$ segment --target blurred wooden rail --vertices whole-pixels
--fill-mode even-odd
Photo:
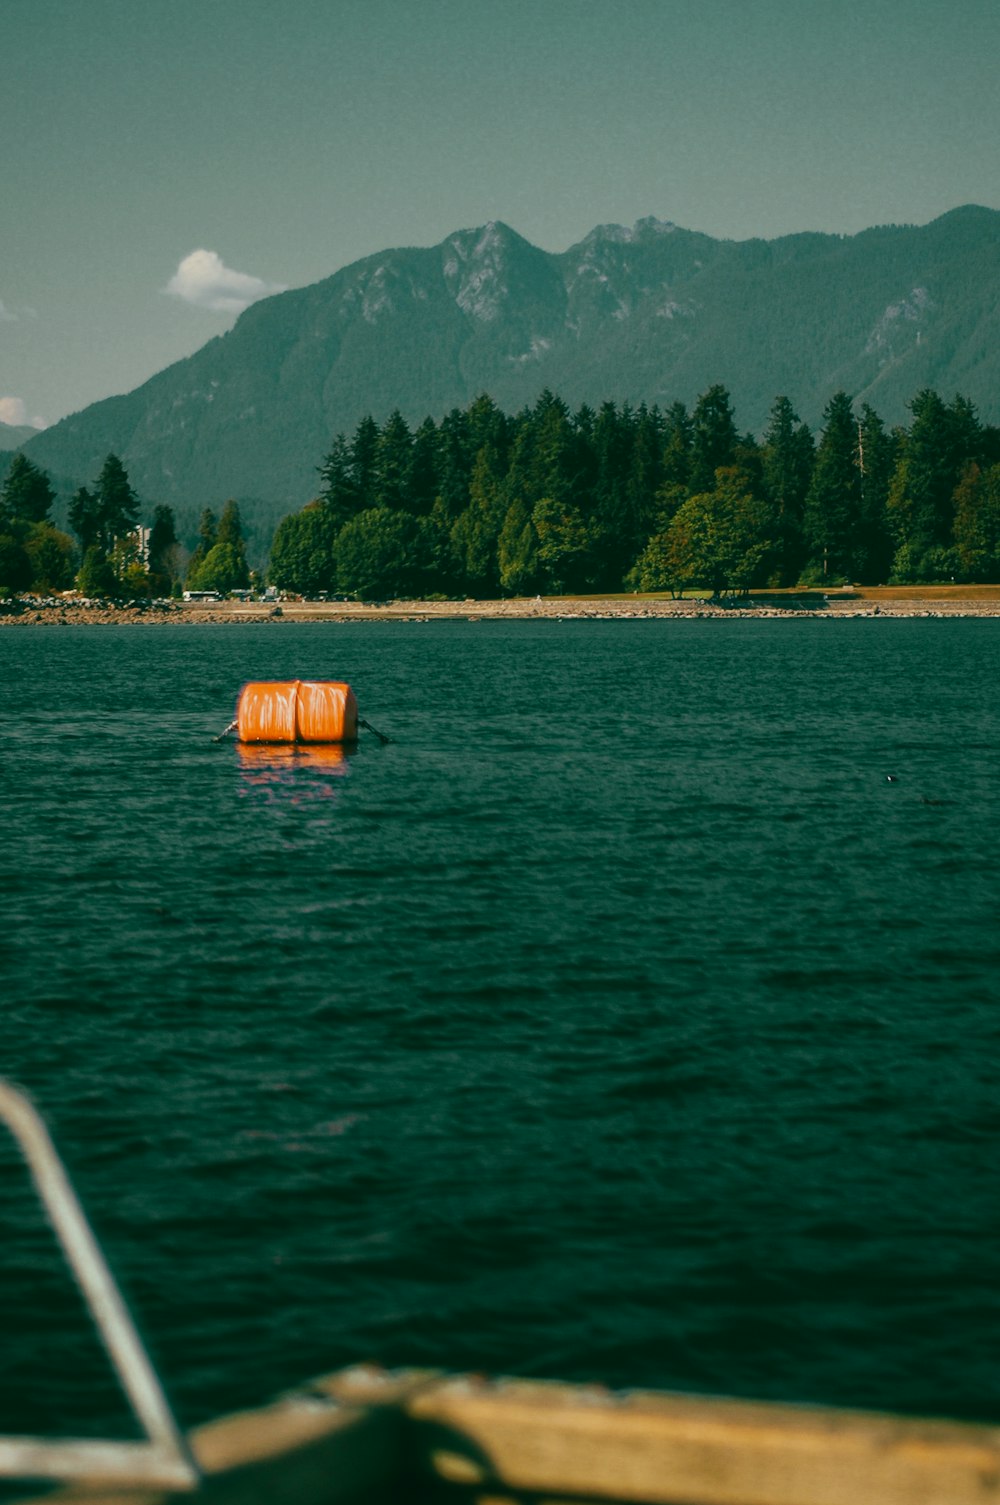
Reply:
[[[635,1502],[640,1505],[979,1505],[1000,1501],[1000,1428],[866,1413],[646,1392],[614,1393],[556,1383],[505,1381],[413,1371],[392,1373],[361,1366],[333,1374],[260,1410],[240,1413],[195,1429],[189,1438],[206,1479],[197,1494],[71,1486],[44,1497],[57,1505],[166,1505],[194,1499],[236,1505],[389,1505],[422,1505],[450,1501],[471,1505],[542,1505],[546,1502]]]

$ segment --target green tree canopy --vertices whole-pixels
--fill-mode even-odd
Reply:
[[[76,551],[73,540],[68,534],[43,521],[31,526],[24,540],[24,547],[32,563],[32,583],[35,589],[51,592],[67,590],[73,587],[76,568]]]
[[[318,518],[280,525],[272,561],[286,588],[313,591],[329,580],[342,528],[364,511],[407,514],[427,525],[412,532],[428,590],[475,593],[559,587],[618,590],[641,557],[643,578],[675,584],[681,528],[669,533],[686,502],[733,489],[718,480],[719,471],[739,471],[739,492],[766,502],[767,582],[794,583],[798,578],[885,580],[894,549],[897,578],[946,579],[967,567],[957,560],[957,486],[969,461],[985,472],[1000,461],[1000,430],[981,427],[971,404],[918,394],[911,432],[888,432],[870,407],[855,415],[848,394],[838,392],[828,405],[818,448],[786,395],[777,398],[761,439],[738,432],[727,389],[717,383],[699,397],[691,414],[677,401],[665,411],[610,402],[573,413],[552,390],[515,415],[505,416],[490,397],[480,396],[466,410],[423,421],[413,434],[398,412],[379,425],[369,414],[349,440],[339,434],[322,467]],[[217,539],[204,542],[197,564]],[[969,506],[961,524],[969,537]],[[978,484],[968,496],[985,495]]]
[[[594,538],[578,508],[569,503],[546,497],[538,500],[532,510],[531,519],[538,541],[534,560],[543,588],[547,593],[560,594],[582,590],[591,582],[594,566]]]
[[[336,589],[336,560],[334,539],[330,527],[326,504],[321,500],[308,505],[302,512],[286,516],[279,525],[273,542],[268,573],[271,583],[282,589],[313,596]]]
[[[218,519],[212,509],[205,507],[200,514],[197,544],[188,562],[186,578],[186,583],[189,588],[198,588],[194,582],[206,557],[218,540]]]
[[[218,526],[215,542],[240,547],[244,546],[244,538],[240,508],[234,499],[229,499],[225,505]]]
[[[109,553],[116,539],[123,539],[137,528],[139,515],[139,501],[130,483],[125,467],[116,455],[109,453],[94,486],[97,501],[98,541],[105,553]]]
[[[540,590],[538,558],[538,538],[532,518],[532,510],[521,497],[510,504],[498,540],[498,564],[501,588],[511,595],[525,595]]]
[[[779,396],[773,405],[761,452],[762,481],[766,493],[775,509],[778,519],[779,565],[780,577],[786,583],[794,583],[802,567],[802,527],[805,503],[811,479],[815,457],[812,436],[808,428],[802,424],[787,397]]]
[[[97,546],[100,533],[99,508],[97,497],[84,486],[80,486],[70,502],[68,513],[69,522],[79,541],[81,551],[84,557],[91,548]]]
[[[154,510],[148,545],[148,567],[150,575],[159,587],[165,582],[167,590],[173,582],[180,578],[180,550],[173,511],[168,505],[157,505]]]
[[[732,465],[739,440],[728,390],[722,384],[715,384],[698,398],[691,420],[690,463],[688,484],[692,494],[711,491],[714,484],[716,469]]]
[[[398,410],[393,410],[380,432],[375,446],[374,463],[374,502],[377,507],[411,510],[410,479],[412,463],[412,437],[408,426]]]
[[[34,572],[31,559],[21,541],[10,533],[0,533],[0,587],[13,592],[26,590],[30,587]]]
[[[351,466],[354,483],[357,489],[359,509],[372,509],[375,505],[379,461],[378,454],[380,431],[378,425],[370,415],[366,415],[358,425],[351,442]]]
[[[249,584],[249,572],[242,546],[218,541],[209,551],[193,575],[188,576],[188,588],[198,590],[213,590],[225,594],[231,590],[246,589]]]
[[[901,445],[886,504],[890,527],[898,547],[893,571],[896,578],[924,579],[938,577],[937,562],[952,542],[955,519],[955,491],[966,465],[981,458],[982,432],[972,405],[959,396],[948,406],[933,389],[923,389],[909,403],[914,419]]]
[[[963,579],[976,582],[994,582],[1000,580],[1000,464],[993,465],[984,471],[972,461],[966,468],[955,494],[956,512],[954,530],[955,544]]]
[[[13,526],[41,523],[48,519],[55,495],[46,472],[38,468],[22,453],[18,452],[14,457],[0,493],[0,529],[6,530]]]
[[[367,600],[406,597],[420,591],[426,584],[428,542],[424,522],[403,511],[383,508],[365,510],[345,525],[336,541],[338,587],[341,592]]]
[[[856,424],[850,396],[842,391],[835,394],[825,409],[825,425],[818,448],[811,482],[805,505],[804,526],[805,543],[817,574],[824,579],[856,579],[861,507],[861,476],[858,460]]]
[[[474,594],[489,595],[496,591],[499,580],[497,556],[497,543],[507,509],[499,457],[491,445],[485,443],[477,453],[469,488],[469,504],[456,521],[452,530],[452,542],[464,589]]]
[[[77,578],[77,588],[85,597],[98,598],[113,598],[118,595],[119,583],[111,563],[100,547],[93,545],[87,551]]]
[[[409,478],[409,509],[419,515],[429,515],[433,509],[440,493],[439,477],[440,449],[438,430],[432,419],[427,418],[414,433]]]
[[[889,576],[893,553],[893,547],[887,519],[887,502],[895,458],[896,445],[892,435],[888,434],[880,417],[869,404],[863,404],[858,425],[858,465],[861,482],[857,548],[855,554],[858,578],[865,583],[885,582]]]
[[[664,588],[672,588],[679,583],[708,587],[715,596],[729,590],[745,591],[765,580],[774,556],[777,516],[771,504],[747,489],[745,476],[735,467],[721,467],[717,472],[715,490],[691,497],[677,512],[667,532],[663,548]]]
[[[332,447],[320,468],[321,490],[319,499],[326,510],[334,536],[341,526],[360,510],[362,505],[360,489],[355,477],[353,455],[345,436],[342,432],[336,436]]]

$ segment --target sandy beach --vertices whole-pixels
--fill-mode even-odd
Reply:
[[[1000,617],[1000,586],[946,586],[862,587],[828,591],[772,591],[717,603],[703,599],[632,595],[445,601],[403,600],[375,603],[284,600],[279,603],[251,602],[117,604],[66,598],[42,600],[30,597],[0,604],[0,627],[64,626],[203,625],[231,626],[252,623],[324,622],[525,619],[712,619],[907,617]]]

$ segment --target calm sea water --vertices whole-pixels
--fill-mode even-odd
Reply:
[[[2,631],[1,1071],[32,1091],[46,1114],[186,1425],[358,1359],[1000,1418],[1000,883],[997,869],[1000,624],[988,621],[455,622]],[[126,1423],[13,1150],[0,1148],[1,1428],[88,1432]],[[386,749],[367,739],[352,756],[256,754],[214,743],[246,678],[346,677],[367,716],[397,739]]]

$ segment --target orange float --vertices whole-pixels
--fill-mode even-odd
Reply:
[[[348,684],[342,682],[293,680],[284,682],[250,682],[243,687],[237,703],[235,728],[241,743],[297,743],[330,744],[356,741],[358,731],[358,711],[354,692]]]

